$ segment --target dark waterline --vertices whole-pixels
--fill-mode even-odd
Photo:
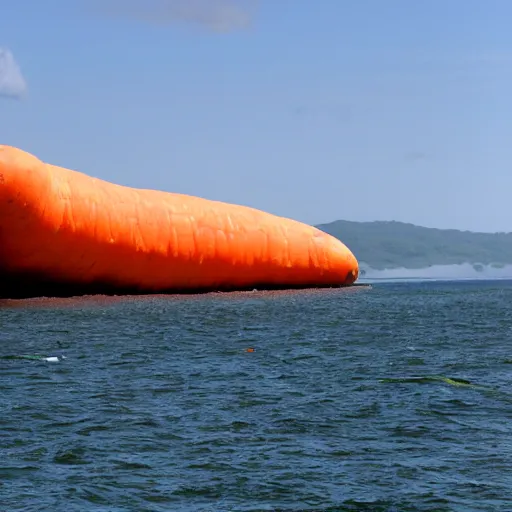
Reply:
[[[199,296],[90,297],[0,302],[0,511],[59,512],[308,510],[405,512],[424,511],[504,511],[512,509],[512,281],[481,282],[384,283],[342,289],[211,294]],[[36,354],[67,357],[56,363],[11,357]]]
[[[0,299],[28,299],[42,297],[50,297],[67,298],[81,296],[99,295],[118,296],[135,295],[140,296],[155,292],[139,287],[122,285],[101,279],[87,284],[55,279],[55,277],[36,272],[30,272],[16,273],[2,270],[0,265]],[[226,293],[250,291],[255,289],[271,291],[290,290],[301,290],[311,288],[307,285],[286,285],[269,282],[262,282],[247,286],[241,286],[223,283],[214,289],[220,293]],[[211,286],[181,289],[162,290],[161,294],[172,295],[186,295],[209,294],[213,291]],[[353,286],[358,274],[351,271],[347,275],[342,285],[335,286],[336,288]],[[319,289],[326,289],[334,287],[326,284],[315,287]]]

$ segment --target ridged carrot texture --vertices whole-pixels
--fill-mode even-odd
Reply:
[[[251,208],[180,194],[122,186],[91,177],[79,172],[44,163],[31,154],[9,146],[0,146],[0,273],[0,288],[19,295],[37,287],[39,294],[50,295],[65,286],[74,294],[128,290],[141,293],[229,290],[350,285],[358,278],[358,263],[350,250],[339,240],[313,227]]]

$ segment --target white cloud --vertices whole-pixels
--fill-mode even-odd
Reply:
[[[179,22],[197,24],[216,32],[227,32],[246,28],[251,24],[255,8],[259,0],[103,0],[98,2],[98,6],[104,13],[114,16],[125,16],[147,22],[158,24],[167,24]]]
[[[27,90],[27,85],[19,67],[12,54],[8,49],[0,47],[0,96],[16,99],[21,99],[25,94]]]

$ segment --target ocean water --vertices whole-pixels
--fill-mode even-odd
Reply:
[[[0,512],[317,511],[413,512],[418,511],[512,511],[512,281],[468,282],[383,283],[341,290],[224,294],[182,297],[142,297],[39,300],[0,303]],[[22,355],[65,356],[60,362],[15,358]]]

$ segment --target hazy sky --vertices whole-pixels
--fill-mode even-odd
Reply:
[[[490,231],[512,231],[512,29],[512,3],[508,0],[259,0],[1,0],[0,11],[0,142],[32,152],[41,159],[126,185],[163,189],[244,204],[313,224],[335,220],[400,220],[428,226]]]

